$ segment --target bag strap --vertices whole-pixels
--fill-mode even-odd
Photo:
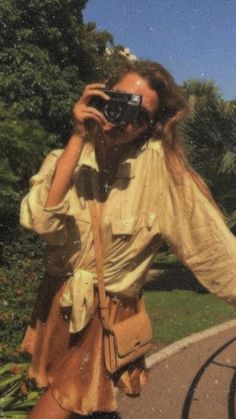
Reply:
[[[99,227],[100,227],[100,218],[98,214],[97,205],[95,200],[89,200],[88,203],[90,212],[92,228],[94,243],[94,248],[96,264],[97,279],[98,283],[99,303],[102,325],[105,330],[111,330],[109,319],[108,310],[108,304],[105,289],[104,273],[103,264],[103,258],[101,242]]]

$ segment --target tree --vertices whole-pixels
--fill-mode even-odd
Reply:
[[[183,134],[186,144],[191,162],[196,169],[207,181],[216,199],[229,217],[232,227],[233,213],[236,203],[236,105],[232,102],[225,102],[221,97],[217,88],[213,82],[187,81],[183,86],[185,93],[188,97],[189,103],[190,115],[183,126]]]
[[[0,4],[0,19],[2,30],[0,41],[0,59],[1,63],[0,82],[0,88],[2,99],[0,103],[1,116],[0,121],[1,128],[0,139],[0,171],[1,193],[0,215],[2,219],[18,217],[20,197],[25,193],[30,176],[37,171],[46,153],[52,148],[62,147],[69,136],[71,131],[71,105],[78,99],[86,83],[104,79],[119,62],[127,60],[116,52],[111,34],[105,31],[101,32],[97,31],[95,22],[84,24],[82,13],[88,0],[45,0],[41,3],[37,0],[3,0]],[[112,57],[106,54],[107,48],[114,48]]]
[[[71,128],[70,121],[70,112],[72,104],[76,101],[81,93],[85,83],[91,82],[104,72],[101,62],[107,46],[113,43],[112,35],[107,32],[96,32],[96,24],[83,24],[82,12],[88,0],[46,0],[42,2],[35,0],[5,0],[0,4],[1,20],[3,32],[0,42],[2,70],[0,76],[0,84],[1,92],[7,104],[20,118],[37,119],[46,131],[57,135],[63,140],[68,137]]]

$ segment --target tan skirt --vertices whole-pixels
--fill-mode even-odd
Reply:
[[[116,388],[123,390],[127,395],[134,396],[140,395],[141,385],[147,382],[148,377],[143,358],[139,359],[112,376],[106,370],[104,364],[102,329],[99,313],[97,291],[95,294],[94,315],[83,331],[76,334],[69,334],[70,308],[60,308],[59,302],[65,283],[62,279],[57,279],[47,276],[41,284],[32,315],[31,321],[28,327],[20,349],[31,354],[32,359],[28,374],[30,378],[34,378],[39,387],[52,387],[53,395],[59,404],[64,408],[76,413],[85,415],[98,411],[111,412],[117,409],[116,396]],[[114,324],[136,313],[136,303],[134,299],[120,299],[116,302],[109,296],[109,310],[116,303]]]

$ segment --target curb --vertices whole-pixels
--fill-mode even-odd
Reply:
[[[156,365],[170,357],[178,353],[182,350],[195,343],[203,340],[207,338],[215,335],[222,331],[224,331],[231,328],[236,327],[236,319],[229,321],[200,332],[194,334],[186,337],[182,339],[151,355],[145,359],[145,363],[147,368],[151,368],[152,366]]]

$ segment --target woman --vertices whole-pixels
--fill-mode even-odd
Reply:
[[[160,65],[153,62],[141,61],[124,66],[104,84],[98,83],[88,85],[73,110],[75,129],[65,149],[52,151],[46,159],[38,173],[31,178],[31,190],[21,204],[21,224],[41,234],[47,242],[46,273],[37,298],[30,325],[27,331],[21,348],[32,355],[32,363],[28,374],[42,387],[49,387],[31,413],[29,418],[68,418],[73,411],[85,415],[96,411],[111,412],[116,410],[114,388],[118,387],[130,395],[140,395],[140,386],[148,379],[142,358],[112,376],[107,373],[104,366],[102,346],[102,329],[99,317],[96,284],[96,270],[88,200],[94,198],[102,211],[101,220],[101,234],[103,250],[105,279],[110,309],[116,304],[115,322],[130,316],[135,312],[137,298],[149,268],[164,238],[185,264],[189,267],[203,285],[220,297],[234,304],[236,300],[236,248],[235,239],[226,226],[203,180],[188,166],[176,128],[186,115],[186,104],[170,74]],[[96,97],[108,102],[110,98],[103,88],[142,96],[142,106],[136,119],[131,123],[124,122],[113,124],[107,120],[103,113],[91,105],[91,99]]]

